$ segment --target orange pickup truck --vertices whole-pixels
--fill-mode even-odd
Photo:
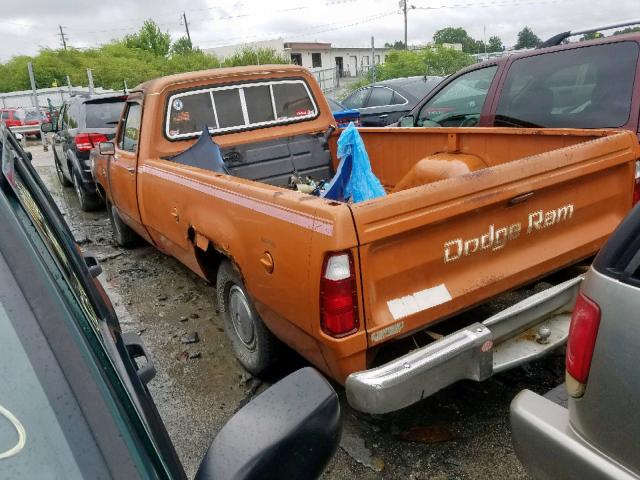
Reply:
[[[404,129],[400,128],[360,129],[372,166],[388,195],[359,203],[332,201],[287,187],[292,176],[328,180],[337,169],[336,143],[341,130],[335,130],[329,106],[313,76],[305,68],[281,65],[209,70],[164,77],[142,84],[130,92],[114,143],[103,143],[93,161],[93,174],[107,204],[117,242],[129,246],[140,236],[217,286],[218,303],[234,353],[247,369],[257,375],[272,363],[282,342],[296,350],[323,372],[345,385],[349,403],[359,410],[378,414],[405,407],[460,379],[480,380],[549,352],[566,341],[570,312],[583,271],[575,266],[595,253],[632,206],[636,161],[640,156],[638,141],[631,132],[604,130],[477,128]],[[224,172],[212,156],[196,159],[180,154],[194,145],[205,125],[221,150]]]

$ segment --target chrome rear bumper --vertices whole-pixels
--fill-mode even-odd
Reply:
[[[364,412],[378,414],[394,411],[412,404],[459,380],[466,379],[481,381],[487,379],[493,374],[522,364],[544,355],[565,343],[568,335],[571,311],[583,276],[579,276],[538,293],[484,320],[447,335],[441,339],[378,367],[350,374],[345,384],[348,401],[353,408]],[[541,327],[547,327],[548,336],[543,342],[537,334]]]

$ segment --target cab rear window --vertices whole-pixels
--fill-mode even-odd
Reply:
[[[165,132],[168,139],[190,138],[197,135],[207,126],[211,133],[224,133],[278,124],[302,121],[314,118],[318,115],[317,106],[305,81],[301,79],[294,79],[266,82],[259,82],[237,85],[213,87],[174,94],[168,99]]]
[[[497,108],[495,126],[501,126],[596,128],[612,128],[624,126],[629,119],[639,46],[629,41],[564,50],[527,57],[514,61],[508,71]]]

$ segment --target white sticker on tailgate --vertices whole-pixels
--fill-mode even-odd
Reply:
[[[387,301],[389,310],[394,319],[397,320],[442,304],[453,299],[445,284],[441,284],[434,287],[419,291],[407,296]]]

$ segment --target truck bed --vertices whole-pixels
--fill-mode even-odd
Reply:
[[[374,170],[389,192],[388,196],[350,206],[359,241],[360,272],[362,277],[364,317],[370,346],[441,321],[501,293],[518,287],[594,254],[631,207],[635,161],[639,156],[636,138],[627,132],[564,130],[476,129],[395,129],[360,129]],[[441,179],[428,173],[425,183],[405,189],[396,189],[425,158],[427,165],[461,159],[470,167],[468,172],[446,171]]]

